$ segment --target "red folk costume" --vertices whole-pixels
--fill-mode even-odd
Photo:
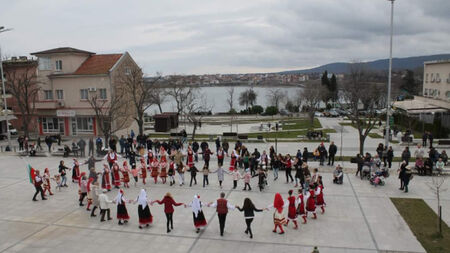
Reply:
[[[48,191],[50,195],[54,195],[53,194],[51,190],[50,178],[51,178],[49,171],[49,169],[47,168],[45,168],[43,176],[44,186],[43,188],[44,192],[44,196],[47,191]]]
[[[293,191],[291,190],[290,189],[289,194],[290,195],[287,200],[288,202],[288,218],[286,226],[288,224],[290,220],[292,220],[294,224],[294,229],[296,229],[298,228],[297,219],[297,204],[296,197],[294,196],[292,196]]]
[[[237,157],[235,150],[234,149],[231,155],[230,165],[229,169],[230,171],[234,171],[236,163]]]
[[[322,211],[323,214],[325,211],[324,206],[325,208],[326,204],[324,201],[323,192],[323,185],[319,185],[315,191],[316,199],[316,206],[320,206]]]
[[[90,178],[88,179],[87,188],[87,202],[88,204],[86,209],[89,211],[93,201],[92,196],[91,187],[92,183],[94,180],[94,178]]]
[[[102,177],[102,189],[104,189],[111,190],[110,175],[110,171],[108,165],[109,164],[104,164],[104,167]]]
[[[147,154],[147,164],[150,165],[154,158],[154,155],[152,151],[150,150]]]
[[[313,213],[313,219],[315,219],[317,218],[315,209],[316,209],[315,201],[314,196],[315,198],[315,193],[314,189],[310,189],[306,196],[306,206],[307,216],[309,213]]]
[[[167,158],[166,155],[167,157],[167,153],[164,148],[165,147],[161,147],[160,150],[160,162],[167,162]]]
[[[127,164],[127,161],[124,161],[123,163],[123,167],[121,171],[123,176],[123,182],[125,187],[129,188],[129,183],[130,179],[129,174],[130,171]]]
[[[191,148],[189,146],[187,154],[187,166],[190,168],[194,166],[194,154]]]
[[[73,163],[72,180],[72,182],[77,183],[79,182],[80,178],[80,174],[79,161],[78,163],[77,159],[73,159],[74,163]]]
[[[276,193],[275,196],[273,206],[275,209],[273,216],[274,222],[275,228],[274,226],[273,232],[276,233],[278,227],[280,230],[279,234],[284,234],[284,231],[282,225],[286,223],[286,220],[284,216],[283,211],[285,203],[284,203],[283,199],[279,193]]]
[[[144,161],[145,160],[141,160],[141,177],[143,180],[143,184],[146,184],[145,180],[147,176],[146,165]]]
[[[121,184],[120,174],[120,170],[119,166],[117,162],[116,161],[112,167],[112,169],[114,180],[113,182],[114,186],[119,187]]]
[[[162,162],[161,164],[160,162],[160,166],[161,170],[159,176],[162,180],[164,185],[166,183],[167,171],[167,164],[166,162]]]
[[[159,163],[157,159],[154,159],[151,164],[151,177],[155,178],[154,179],[155,184],[157,183],[157,179],[159,174]]]
[[[297,212],[303,219],[303,223],[307,223],[306,216],[304,196],[301,192],[298,196],[297,202],[298,202]]]

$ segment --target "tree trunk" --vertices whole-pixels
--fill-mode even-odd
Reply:
[[[141,116],[139,119],[136,119],[137,125],[138,123],[139,133],[141,135],[143,135],[144,130],[143,126],[144,122]]]
[[[360,146],[360,154],[363,155],[364,155],[364,145],[366,137],[366,136],[360,134],[359,138]]]
[[[105,138],[105,148],[108,149],[109,149],[109,141],[110,137],[109,134],[104,134]]]
[[[194,126],[192,134],[192,141],[194,141],[197,127],[197,121],[196,120],[192,123],[194,123]]]

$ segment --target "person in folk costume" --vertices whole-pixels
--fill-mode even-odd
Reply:
[[[174,161],[171,161],[169,165],[168,175],[169,177],[170,186],[174,185],[175,183],[175,165]]]
[[[303,220],[303,224],[305,224],[307,223],[305,207],[305,201],[303,201],[307,198],[305,198],[303,193],[303,189],[298,189],[297,206],[297,214],[301,216]]]
[[[143,157],[146,158],[147,158],[147,164],[150,165],[151,165],[151,163],[155,157],[155,156],[152,150],[147,151],[149,152]]]
[[[316,201],[316,206],[320,206],[322,213],[322,215],[325,211],[325,209],[326,203],[324,202],[323,191],[323,187],[322,176],[319,176],[318,179],[318,186],[317,186],[315,191]]]
[[[313,215],[313,219],[316,219],[317,217],[315,209],[316,209],[315,198],[315,189],[314,185],[311,185],[309,191],[307,191],[304,198],[307,200],[305,200],[306,206],[306,215],[307,217],[309,213],[312,213]]]
[[[40,176],[40,172],[39,170],[35,170],[35,175],[33,179],[32,177],[32,183],[34,184],[36,191],[34,195],[32,200],[35,201],[37,201],[36,197],[40,192],[42,200],[47,200],[44,195],[44,192],[42,188],[43,180],[44,179]]]
[[[119,165],[117,161],[116,160],[112,167],[113,181],[112,181],[115,188],[117,189],[119,188],[121,184],[120,173],[120,169]]]
[[[115,199],[115,200],[117,207],[117,213],[118,225],[123,225],[123,223],[127,223],[129,219],[129,216],[127,211],[126,204],[124,204],[128,201],[123,197],[124,193],[122,189],[119,189],[118,194]]]
[[[291,220],[294,224],[294,229],[298,229],[297,216],[298,216],[297,211],[297,206],[298,204],[297,199],[294,195],[293,197],[293,190],[289,190],[288,192],[289,196],[287,199],[288,203],[288,218],[286,223],[285,226],[287,226]]]
[[[234,210],[235,206],[230,204],[226,198],[225,199],[225,194],[226,193],[222,192],[220,194],[220,198],[218,199],[213,203],[209,203],[208,206],[211,207],[216,208],[216,213],[217,211],[219,221],[220,235],[223,236],[227,214],[229,210]]]
[[[245,171],[245,173],[243,177],[245,185],[245,187],[243,189],[244,191],[247,190],[247,186],[248,186],[248,190],[251,191],[251,187],[250,185],[251,177],[252,179],[251,173],[249,168],[246,168]]]
[[[222,149],[224,148],[220,147],[219,148],[217,151],[218,166],[223,166],[224,156],[225,158],[226,152]]]
[[[146,180],[145,182],[147,175],[147,170],[144,158],[141,158],[141,173],[140,175],[143,181],[144,186],[146,184]]]
[[[163,162],[165,161],[161,162],[160,163],[160,171],[159,176],[161,179],[164,185],[166,183],[167,173],[167,162]]]
[[[135,164],[133,165],[132,166],[131,173],[133,177],[135,182],[134,183],[135,188],[137,185],[139,174],[139,170],[136,166]]]
[[[110,170],[108,164],[105,163],[102,175],[102,189],[107,189],[105,190],[109,191],[111,190],[110,177],[109,178]]]
[[[95,212],[96,209],[100,207],[99,198],[99,185],[98,181],[96,182],[92,182],[94,183],[90,184],[90,190],[92,202],[92,206],[93,206],[90,217],[96,217]]]
[[[151,177],[153,177],[155,184],[157,184],[157,180],[159,173],[159,163],[157,159],[155,157],[151,163]]]
[[[236,164],[237,160],[239,157],[239,155],[238,155],[236,150],[233,150],[231,154],[231,157],[229,170],[232,171],[235,169]]]
[[[129,177],[130,171],[129,167],[128,169],[127,161],[124,161],[123,164],[123,169],[122,167],[121,171],[123,178],[124,187],[129,188],[130,176]]]
[[[87,195],[87,185],[88,181],[87,180],[86,173],[84,172],[82,172],[80,176],[82,176],[81,177],[78,183],[79,185],[79,206],[84,206],[83,201],[84,199]]]
[[[265,168],[264,166],[268,167],[270,162],[270,158],[267,154],[265,150],[264,150],[260,157],[257,159],[259,163],[259,164],[263,166],[263,168]]]
[[[160,158],[160,162],[167,162],[167,154],[168,156],[167,152],[163,146],[162,147],[161,145],[159,154]]]
[[[79,166],[80,166],[79,162],[74,157],[73,161],[72,178],[72,182],[74,183],[78,183],[80,178],[80,170]]]
[[[196,233],[198,233],[200,232],[200,228],[205,227],[206,227],[207,223],[203,212],[202,209],[203,204],[202,203],[199,199],[200,199],[200,196],[198,195],[194,195],[194,197],[193,201],[186,206],[187,207],[188,206],[192,208],[193,214],[193,218],[194,226],[196,229]]]
[[[49,192],[49,195],[53,195],[52,190],[51,192],[51,187],[50,180],[51,178],[48,167],[47,169],[46,167],[43,174],[43,185],[44,197],[47,191]]]
[[[180,186],[184,185],[185,178],[184,175],[187,169],[186,168],[181,161],[177,166],[176,170],[177,170],[179,176],[180,184],[179,184]]]
[[[274,202],[267,208],[265,209],[269,210],[270,208],[274,208],[275,210],[273,216],[274,222],[274,226],[273,232],[276,233],[278,227],[280,231],[279,234],[284,234],[283,226],[286,222],[286,219],[284,215],[284,207],[288,207],[288,203],[285,203],[280,193],[276,193],[274,198]]]
[[[247,234],[249,234],[251,239],[253,238],[253,236],[251,228],[251,224],[254,218],[254,212],[260,212],[264,211],[261,209],[257,209],[249,198],[245,198],[244,200],[243,207],[241,208],[238,206],[235,207],[239,210],[239,211],[244,212],[245,219],[247,227],[245,231],[243,231]]]
[[[194,167],[194,153],[191,147],[189,145],[187,153],[187,162],[186,162],[188,167],[191,168],[193,165]]]
[[[87,206],[86,210],[89,211],[91,210],[90,207],[92,205],[93,201],[92,184],[94,180],[93,178],[88,178],[87,183]]]
[[[111,148],[103,159],[104,160],[106,159],[108,163],[110,170],[111,170],[113,166],[118,159],[118,157],[121,157],[113,150]],[[112,184],[115,185],[114,175],[112,173],[111,176]]]
[[[153,221],[153,217],[150,211],[149,204],[152,202],[148,199],[147,194],[145,189],[141,189],[140,193],[136,200],[135,199],[134,203],[138,203],[138,211],[139,223],[139,227],[141,230],[144,226],[148,227]]]
[[[174,210],[173,206],[179,206],[183,205],[183,203],[179,203],[175,202],[175,201],[170,193],[168,191],[162,200],[156,200],[152,202],[152,204],[156,202],[157,203],[161,205],[164,204],[164,211],[166,216],[167,224],[167,233],[170,233],[172,228],[173,231],[173,216]],[[170,224],[170,229],[169,227]]]

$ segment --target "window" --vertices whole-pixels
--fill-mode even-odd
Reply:
[[[100,93],[100,99],[105,99],[106,101],[107,97],[107,93],[106,89],[102,88],[103,89],[99,89]]]
[[[130,75],[131,73],[131,69],[128,67],[126,67],[124,72],[125,72],[126,75]]]
[[[47,100],[53,100],[53,94],[52,90],[44,90],[44,99]]]
[[[424,96],[428,96],[428,90],[426,87],[424,90]]]
[[[63,90],[56,90],[56,99],[61,100],[65,99],[64,98],[63,93],[64,95]]]
[[[56,118],[42,118],[41,120],[42,122],[43,132],[48,133],[63,133],[64,131],[64,121],[62,118],[58,118],[54,117]]]
[[[426,73],[425,78],[425,82],[428,83],[428,79],[429,75],[430,74]]]
[[[39,57],[38,62],[38,69],[41,70],[51,70],[50,58],[44,57]]]
[[[76,131],[79,132],[93,132],[93,119],[89,117],[78,117],[76,118],[72,118],[72,125],[76,125]]]
[[[434,73],[431,73],[431,83],[434,83],[435,81]]]
[[[436,83],[440,83],[441,81],[439,73],[436,73]]]
[[[450,91],[447,91],[446,94],[447,99],[450,99]]]
[[[87,100],[88,98],[88,89],[80,89],[80,98],[83,100]]]
[[[56,65],[56,70],[59,71],[63,70],[62,69],[62,60],[56,60],[55,67]]]

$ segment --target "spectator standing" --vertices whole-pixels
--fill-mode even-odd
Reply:
[[[94,156],[94,144],[92,136],[90,139],[89,137],[88,148],[88,156]]]
[[[392,167],[392,163],[394,155],[393,149],[392,146],[389,146],[388,150],[387,151],[387,155],[386,159],[387,159],[388,168],[391,168]]]
[[[411,159],[411,154],[409,148],[410,147],[405,147],[405,148],[402,153],[401,157],[402,161],[405,161],[407,166],[409,163],[410,157]]]
[[[80,149],[80,155],[81,157],[85,157],[85,151],[86,141],[85,143],[84,139],[80,139],[77,144],[78,144],[78,145]]]
[[[337,147],[334,143],[333,141],[332,141],[329,147],[328,156],[329,154],[328,165],[334,166],[332,165],[334,165],[335,157],[335,156],[337,152]]]

